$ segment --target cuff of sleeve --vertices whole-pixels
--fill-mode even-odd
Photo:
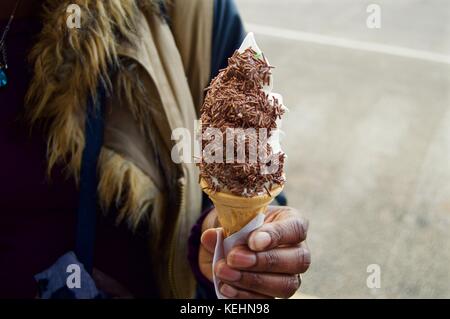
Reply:
[[[200,241],[202,233],[202,225],[205,218],[206,218],[213,208],[212,207],[205,210],[201,215],[197,222],[192,229],[189,239],[189,244],[188,259],[192,269],[194,275],[196,279],[198,284],[197,297],[207,299],[217,299],[215,292],[214,284],[207,278],[203,275],[199,267],[198,259],[199,251],[201,243]]]

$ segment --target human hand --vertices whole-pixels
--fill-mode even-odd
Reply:
[[[272,298],[276,297],[287,298],[293,295],[300,288],[301,280],[299,275],[307,270],[311,261],[310,253],[305,241],[307,235],[308,223],[295,209],[287,207],[270,206],[267,211],[264,224],[249,236],[247,245],[238,246],[232,249],[226,258],[218,261],[214,270],[216,275],[222,282],[220,289],[221,293],[230,298]],[[213,227],[218,227],[217,214],[214,209],[205,220],[203,224],[202,246],[199,253],[199,265],[202,272],[208,279],[212,280],[212,260],[216,238],[216,231]]]

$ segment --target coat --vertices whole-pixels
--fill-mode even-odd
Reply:
[[[176,128],[188,128],[194,135],[194,126],[203,98],[203,92],[212,76],[226,60],[242,38],[242,27],[231,1],[211,0],[172,0],[163,2],[151,0],[132,0],[114,1],[92,0],[47,0],[44,11],[42,31],[30,55],[34,73],[26,99],[28,117],[32,125],[44,125],[48,144],[48,164],[49,172],[56,163],[64,163],[68,172],[81,186],[86,176],[81,172],[89,140],[90,118],[101,118],[102,128],[94,136],[99,142],[99,153],[95,158],[95,185],[91,185],[95,191],[100,212],[116,214],[117,222],[127,222],[131,230],[140,227],[148,228],[149,253],[152,257],[155,276],[161,297],[189,298],[194,296],[195,282],[187,260],[187,240],[190,230],[201,212],[201,190],[198,184],[198,172],[194,163],[173,163],[171,153],[176,141],[171,139],[171,132]],[[81,10],[81,28],[68,28],[67,21],[69,14],[65,12],[70,4],[77,4]],[[223,30],[229,33],[236,26],[240,33],[224,38]],[[88,103],[99,99],[100,92],[106,93],[99,103]],[[225,14],[224,8],[231,6],[232,10]]]

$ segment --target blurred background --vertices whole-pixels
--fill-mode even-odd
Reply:
[[[288,157],[286,189],[290,205],[300,209],[310,220],[309,245],[312,251],[312,267],[304,276],[301,291],[303,297],[314,296],[321,298],[450,298],[450,0],[376,0],[236,0],[248,30],[254,32],[261,48],[274,66],[274,90],[282,94],[290,111],[282,124],[286,135],[283,144]],[[368,28],[366,21],[374,12],[366,12],[369,4],[378,4],[380,11],[380,28]],[[367,285],[368,267],[380,267],[380,288]]]

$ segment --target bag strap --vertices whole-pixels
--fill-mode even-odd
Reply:
[[[91,274],[93,267],[95,241],[96,223],[98,203],[97,198],[97,187],[98,183],[97,168],[97,164],[103,142],[104,126],[104,111],[103,107],[105,96],[105,92],[102,88],[98,90],[97,99],[89,99],[87,110],[87,116],[85,124],[85,148],[83,152],[80,176],[79,205],[77,213],[76,240],[75,252],[79,261],[83,264],[86,270]]]

